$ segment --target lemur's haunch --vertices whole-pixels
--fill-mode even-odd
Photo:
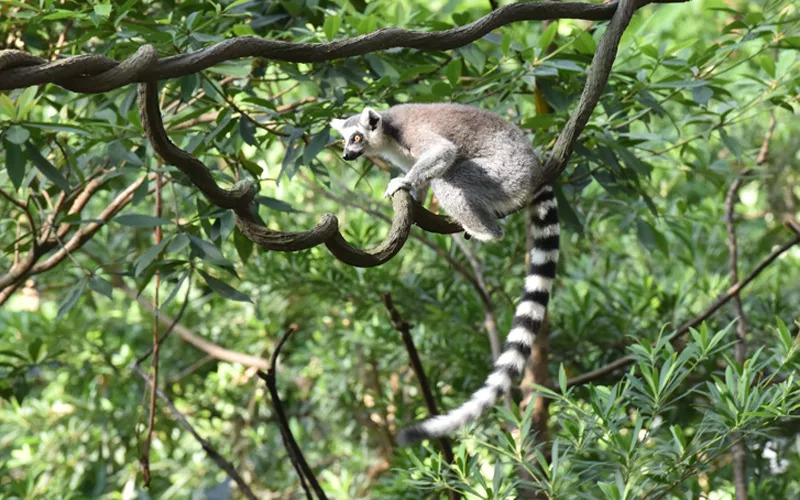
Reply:
[[[382,156],[406,173],[390,181],[385,196],[389,196],[399,189],[408,189],[413,193],[430,186],[442,207],[474,238],[484,241],[500,238],[504,232],[496,219],[512,213],[529,204],[533,207],[530,227],[534,242],[522,300],[518,306],[504,348],[484,386],[473,394],[469,400],[447,414],[430,418],[400,432],[397,439],[402,445],[447,435],[479,417],[510,390],[512,382],[521,375],[537,334],[543,322],[558,259],[559,231],[556,200],[551,186],[543,184],[543,169],[523,132],[514,125],[492,113],[469,106],[454,104],[403,104],[379,113],[367,107],[360,114],[341,120],[332,120],[331,126],[344,137],[344,160],[352,160],[364,154]]]

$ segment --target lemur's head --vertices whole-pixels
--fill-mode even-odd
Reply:
[[[359,114],[352,116],[346,119],[333,119],[330,123],[331,127],[341,134],[344,146],[343,157],[346,160],[353,160],[365,153],[375,153],[381,146],[382,140],[381,121],[381,117],[379,113],[368,107]]]

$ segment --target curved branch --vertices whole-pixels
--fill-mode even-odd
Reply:
[[[229,39],[193,53],[177,55],[159,59],[155,65],[149,65],[149,57],[139,51],[122,63],[103,55],[81,55],[53,62],[16,50],[0,50],[0,91],[49,83],[55,83],[71,90],[87,93],[100,92],[132,83],[180,77],[203,70],[222,62],[245,57],[261,57],[290,62],[319,62],[360,55],[392,48],[411,48],[424,51],[439,51],[450,50],[474,42],[493,30],[505,25],[521,21],[562,19],[566,18],[592,20],[611,19],[617,9],[618,1],[602,4],[591,4],[576,2],[544,1],[540,2],[523,2],[506,5],[467,25],[443,31],[425,32],[395,28],[383,29],[362,36],[324,43],[297,43],[252,37],[242,37]],[[681,3],[689,0],[635,0],[627,2],[630,10],[651,3]],[[126,67],[114,72],[117,65]]]
[[[545,164],[545,178],[550,182],[556,179],[565,168],[575,146],[576,141],[588,122],[590,116],[597,104],[608,80],[622,35],[627,27],[639,2],[635,0],[620,0],[619,4],[600,41],[587,73],[587,80],[578,104],[563,128],[556,141],[549,159]]]
[[[217,185],[211,173],[205,165],[189,153],[179,148],[173,143],[169,139],[164,128],[158,101],[157,82],[151,81],[138,85],[138,98],[141,121],[147,137],[156,152],[162,157],[165,162],[175,166],[192,180],[195,185],[212,203],[223,208],[235,209],[237,213],[246,218],[250,217],[250,204],[256,193],[256,186],[249,182],[240,182],[230,190],[224,190]]]
[[[307,231],[295,232],[282,232],[269,229],[257,220],[250,208],[257,187],[249,181],[238,182],[231,190],[222,189],[216,182],[210,170],[199,160],[170,141],[165,130],[158,101],[157,83],[147,82],[139,85],[138,93],[140,114],[145,133],[155,150],[166,163],[176,166],[214,205],[235,210],[236,224],[247,238],[265,249],[290,252],[310,248],[323,243],[336,258],[350,265],[360,267],[373,267],[384,263],[397,254],[407,240],[412,223],[416,222],[424,228],[442,233],[461,231],[460,227],[449,219],[435,215],[415,203],[407,191],[400,190],[391,197],[395,213],[389,233],[383,242],[371,249],[360,249],[347,242],[338,230],[338,220],[333,214],[323,214],[317,226]]]

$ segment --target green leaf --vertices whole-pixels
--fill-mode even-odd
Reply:
[[[55,9],[52,12],[40,18],[45,21],[68,19],[86,18],[86,14],[78,9],[73,10]]]
[[[25,127],[58,132],[64,132],[88,137],[92,137],[92,135],[89,131],[73,126],[61,124],[45,123],[27,122]]]
[[[12,125],[5,131],[4,135],[7,140],[11,143],[18,145],[24,144],[28,140],[30,136],[29,131],[25,128],[18,125]]]
[[[559,366],[558,377],[559,387],[562,394],[566,394],[567,390],[567,378],[565,369],[563,363],[560,363]]]
[[[192,97],[197,89],[199,84],[199,79],[197,74],[184,75],[180,80],[180,92],[181,100],[185,101],[189,101]]]
[[[707,86],[708,82],[701,80],[672,80],[670,81],[665,81],[657,83],[652,86],[655,88],[662,88],[685,89],[689,89],[697,87],[703,87]]]
[[[189,245],[190,241],[189,237],[184,233],[178,233],[175,237],[170,243],[168,247],[168,252],[173,253],[179,252]]]
[[[467,45],[457,50],[457,54],[460,54],[477,72],[482,73],[486,64],[487,55],[474,45]]]
[[[59,306],[56,319],[61,319],[76,303],[85,290],[87,284],[87,280],[81,279],[69,290],[64,299]]]
[[[300,147],[297,143],[299,138],[303,135],[303,130],[296,127],[290,127],[291,131],[289,137],[285,139],[286,150],[277,179],[280,179],[286,172],[290,163],[296,159]],[[295,172],[294,171],[288,172],[288,177],[291,178]]]
[[[235,0],[235,1],[228,5],[224,8],[223,12],[227,12],[234,9],[234,8],[239,6],[252,0]]]
[[[92,275],[89,279],[88,283],[91,290],[95,292],[105,296],[110,299],[112,299],[112,287],[111,283],[107,280],[97,275]]]
[[[7,93],[0,93],[0,114],[4,115],[7,119],[12,120],[17,119],[17,115],[15,103],[11,100]]]
[[[509,31],[505,31],[502,38],[501,45],[502,51],[504,57],[508,57],[511,44],[512,40],[511,35]]]
[[[550,23],[546,29],[539,38],[538,45],[542,50],[547,50],[553,41],[556,35],[559,24],[558,21],[555,21]]]
[[[170,294],[165,301],[160,304],[159,309],[162,312],[168,305],[174,299],[186,278],[190,275],[191,271],[191,267],[187,267],[173,288]]]
[[[314,159],[316,158],[320,151],[325,148],[329,141],[330,137],[330,133],[328,128],[326,128],[314,135],[306,146],[303,152],[302,158],[303,163],[307,165]]]
[[[139,276],[156,258],[164,249],[169,242],[169,239],[163,239],[161,242],[147,249],[138,256],[134,261],[134,272],[135,276]]]
[[[6,356],[16,358],[23,361],[25,361],[28,359],[23,355],[18,352],[6,349],[0,349],[0,356]]]
[[[30,158],[38,170],[49,180],[63,191],[68,193],[70,190],[69,185],[67,181],[63,176],[40,152],[29,140],[26,144],[26,149]]]
[[[39,338],[35,338],[28,346],[28,352],[31,362],[35,363],[39,361],[39,357],[43,343],[43,341]]]
[[[561,221],[573,231],[581,235],[583,234],[584,230],[582,222],[578,215],[573,209],[571,204],[564,195],[560,185],[555,188],[555,193],[558,205],[558,214]]]
[[[225,267],[233,267],[230,263],[223,255],[220,249],[214,245],[196,236],[189,234],[190,243],[200,254],[204,255],[203,259],[211,263]]]
[[[724,128],[719,128],[719,130],[722,141],[730,152],[738,159],[740,159],[742,154],[742,149],[737,139],[733,137],[729,136]]]
[[[94,5],[94,11],[96,15],[105,19],[108,19],[111,13],[112,7],[110,2],[103,2]]]
[[[19,145],[3,140],[3,145],[6,152],[5,160],[6,168],[9,177],[15,190],[19,190],[20,187],[24,178],[25,170],[25,158]]]
[[[342,17],[338,15],[328,15],[325,19],[323,27],[323,30],[328,40],[333,40],[341,27],[342,23]]]
[[[596,51],[597,46],[595,40],[588,31],[580,31],[579,34],[575,40],[575,47],[580,53],[588,55],[593,55]]]
[[[211,276],[202,270],[198,270],[209,287],[215,292],[225,298],[236,301],[253,303],[249,296],[237,290],[226,283]]]
[[[761,67],[771,78],[775,78],[776,74],[776,68],[775,61],[772,54],[761,54],[755,59]]]
[[[254,178],[259,179],[263,172],[263,168],[255,162],[250,160],[245,157],[243,152],[239,151],[238,160],[245,170],[247,170]]]
[[[782,353],[785,357],[791,350],[793,345],[793,341],[789,330],[784,322],[778,317],[776,317],[778,337],[782,345]]]
[[[123,145],[120,141],[116,140],[108,145],[107,153],[115,163],[119,164],[126,162],[138,166],[142,165],[141,159],[128,148]]]
[[[462,73],[462,68],[463,64],[461,58],[455,58],[446,66],[445,71],[448,80],[453,87],[457,86]]]
[[[113,220],[119,224],[131,227],[154,227],[162,225],[170,224],[170,221],[159,217],[141,214],[125,214],[115,217]]]
[[[236,227],[234,230],[234,245],[240,258],[243,263],[246,263],[249,257],[252,253],[254,246],[253,242],[249,239]]]
[[[297,213],[301,212],[292,207],[292,205],[284,201],[269,197],[260,195],[256,197],[256,202],[260,204],[281,212]]]
[[[692,88],[692,93],[693,99],[697,104],[701,105],[705,105],[710,99],[713,95],[713,90],[705,85],[701,87],[696,87]]]
[[[655,249],[656,246],[652,226],[646,222],[639,218],[636,219],[637,232],[637,236],[640,242],[645,246],[651,249]]]
[[[239,133],[245,143],[252,145],[256,145],[255,132],[255,125],[253,121],[249,118],[245,116],[241,116],[239,120]]]

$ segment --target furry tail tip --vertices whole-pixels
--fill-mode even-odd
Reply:
[[[400,430],[397,434],[396,439],[398,445],[402,447],[416,444],[432,437],[430,436],[418,424]]]

